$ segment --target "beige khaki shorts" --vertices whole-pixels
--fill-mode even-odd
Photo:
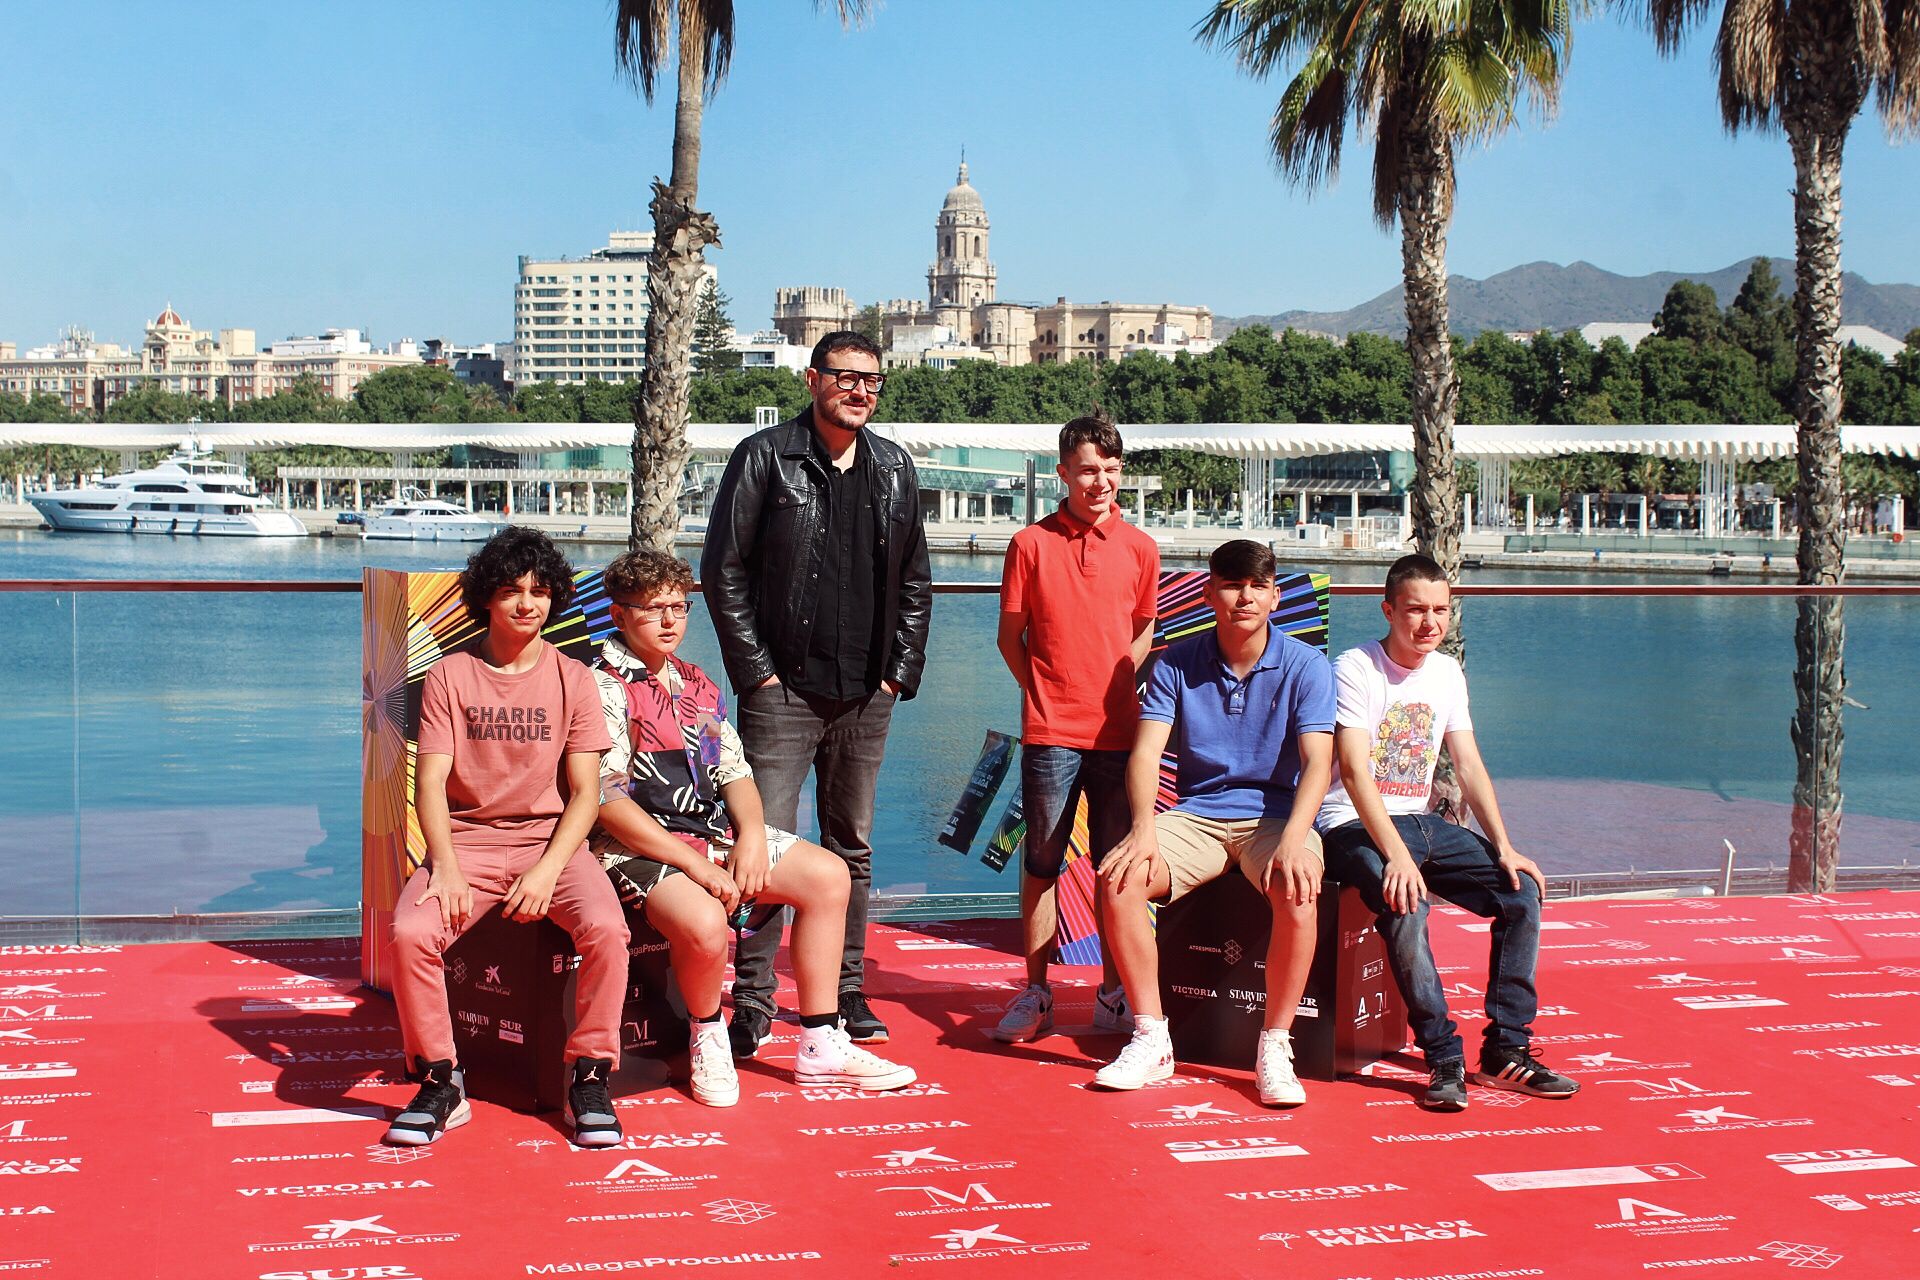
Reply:
[[[1154,821],[1160,853],[1168,868],[1171,883],[1167,901],[1174,901],[1184,894],[1228,872],[1235,863],[1257,889],[1277,855],[1286,821],[1275,819],[1214,820],[1177,809],[1159,812]],[[1324,865],[1321,842],[1317,832],[1307,832],[1306,849]]]

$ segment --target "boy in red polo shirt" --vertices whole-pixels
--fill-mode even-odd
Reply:
[[[1088,800],[1090,851],[1096,865],[1130,828],[1125,768],[1140,714],[1135,673],[1149,651],[1157,607],[1158,547],[1150,537],[1124,521],[1116,500],[1123,467],[1123,442],[1113,423],[1098,410],[1067,423],[1061,431],[1058,470],[1067,498],[1057,511],[1015,535],[1008,548],[1002,582],[998,647],[1023,694],[1022,803],[1027,826],[1020,903],[1029,982],[988,1035],[1011,1044],[1035,1039],[1053,1028],[1053,999],[1047,973],[1057,925],[1056,888],[1080,795]],[[1095,1000],[1093,1026],[1102,1031],[1130,1031],[1131,1016],[1108,949],[1103,947],[1103,981]]]

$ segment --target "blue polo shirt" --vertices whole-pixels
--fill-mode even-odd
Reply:
[[[1237,678],[1223,660],[1213,633],[1197,635],[1167,647],[1152,667],[1140,717],[1174,725],[1170,749],[1177,753],[1177,809],[1210,819],[1288,818],[1301,769],[1297,738],[1301,732],[1334,732],[1336,697],[1332,668],[1323,654],[1271,623],[1266,649],[1244,680]]]

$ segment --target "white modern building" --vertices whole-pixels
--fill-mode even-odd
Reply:
[[[638,378],[645,366],[645,329],[648,310],[648,261],[655,240],[651,232],[614,230],[605,246],[579,258],[519,258],[514,301],[514,363],[510,374],[516,382],[630,381]],[[703,268],[708,281],[717,281],[716,269],[710,263]]]
[[[757,331],[743,339],[736,333],[729,348],[739,355],[741,369],[786,369],[799,373],[808,367],[812,348],[791,343],[785,334],[778,331]]]

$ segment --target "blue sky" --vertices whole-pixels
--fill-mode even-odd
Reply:
[[[0,339],[37,345],[71,322],[126,343],[169,300],[197,327],[255,327],[263,339],[357,325],[382,342],[404,335],[478,341],[509,337],[516,255],[585,254],[613,227],[646,227],[649,180],[669,168],[672,81],[651,109],[613,73],[610,6],[602,0],[443,4],[221,2],[182,6],[103,2],[9,7],[0,88]],[[1176,300],[1230,314],[1350,306],[1398,282],[1398,238],[1372,223],[1365,148],[1351,141],[1341,182],[1314,196],[1288,186],[1267,162],[1265,126],[1281,85],[1251,82],[1190,37],[1205,3],[1168,0],[892,0],[852,33],[798,0],[741,0],[734,72],[708,109],[701,195],[725,234],[715,259],[741,328],[764,325],[778,284],[840,284],[858,299],[923,295],[934,218],[963,146],[991,219],[1001,296],[1025,300]],[[1606,16],[1579,27],[1561,112],[1463,156],[1449,267],[1477,277],[1530,261],[1589,261],[1613,271],[1711,270],[1756,253],[1791,255],[1791,160],[1780,136],[1729,138],[1719,127],[1703,34],[1677,60],[1659,60],[1645,31]],[[1871,110],[1856,123],[1846,160],[1845,266],[1875,281],[1920,281],[1911,219],[1920,197],[1916,151],[1890,145]]]

